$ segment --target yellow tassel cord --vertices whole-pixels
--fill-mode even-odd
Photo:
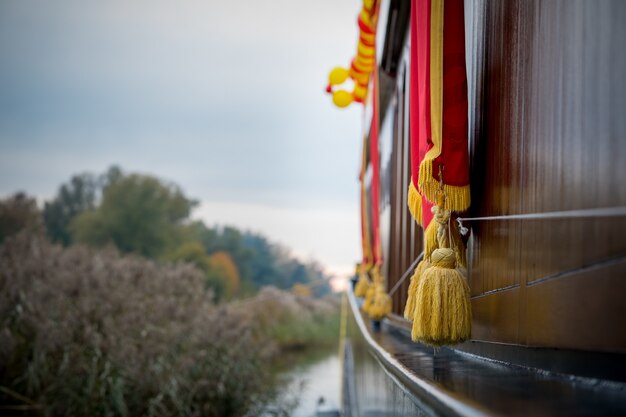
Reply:
[[[432,209],[435,216],[426,229],[424,233],[424,259],[418,264],[412,277],[408,291],[407,301],[405,306],[404,317],[409,321],[413,320],[418,288],[420,279],[423,273],[430,265],[431,254],[439,247],[438,236],[438,231],[442,228],[441,223],[446,223],[449,216],[449,211],[446,218],[446,212],[435,205]],[[443,200],[439,203],[443,206]]]
[[[379,283],[375,285],[375,293],[373,301],[368,311],[369,316],[374,320],[382,320],[385,316],[391,312],[391,298],[386,292],[383,283]]]
[[[458,223],[455,221],[453,221],[450,228],[451,235],[452,247],[456,254],[457,266],[460,269],[467,269],[466,249],[466,245],[462,237],[460,232]]]
[[[434,251],[431,258],[431,267],[424,271],[418,287],[416,305],[412,330],[412,339],[421,341],[427,344],[437,346],[459,343],[469,339],[471,335],[471,311],[469,286],[463,274],[455,268],[456,256],[452,249],[443,248]]]
[[[363,297],[366,295],[367,291],[370,286],[370,283],[366,273],[362,272],[360,273],[359,274],[359,279],[355,287],[354,294],[358,297]]]
[[[414,184],[412,180],[409,186],[407,202],[410,213],[419,225],[423,225],[422,204],[422,198]]]

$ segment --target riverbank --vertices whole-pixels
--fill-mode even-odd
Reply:
[[[276,353],[284,354],[295,353],[313,348],[333,346],[337,344],[339,325],[339,298],[332,296],[319,299],[299,296],[290,292],[280,290],[274,287],[265,287],[254,297],[230,303],[228,308],[241,314],[246,314],[255,322],[256,330],[269,338],[275,346]]]
[[[122,255],[113,249],[98,250],[79,245],[66,248],[51,244],[41,237],[23,234],[7,240],[0,248],[0,360],[0,410],[20,409],[20,415],[74,415],[221,416],[262,415],[270,406],[287,414],[295,405],[289,401],[276,402],[284,381],[277,370],[289,368],[287,358],[294,352],[305,352],[311,348],[336,343],[338,331],[338,301],[332,298],[319,300],[302,297],[272,288],[266,288],[250,299],[215,305],[201,273],[189,265],[164,265],[132,255]]]

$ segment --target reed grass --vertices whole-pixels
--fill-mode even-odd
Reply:
[[[329,340],[335,325],[336,302],[307,300],[273,289],[267,289],[251,299],[218,306],[212,303],[212,294],[205,287],[203,274],[190,265],[164,266],[136,256],[122,256],[114,248],[96,250],[81,246],[65,248],[51,244],[41,237],[23,233],[6,240],[0,248],[0,415],[11,409],[30,415],[63,416],[222,416],[287,415],[294,401],[276,402],[280,386],[269,364],[283,349]]]

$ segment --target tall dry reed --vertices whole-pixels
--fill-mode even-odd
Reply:
[[[274,402],[270,411],[268,407],[276,393],[276,383],[266,364],[268,358],[275,350],[275,345],[259,327],[249,309],[213,305],[202,274],[189,265],[164,266],[135,256],[122,256],[115,249],[96,250],[77,245],[66,249],[51,244],[41,237],[23,234],[7,239],[0,249],[0,407],[15,406],[38,415],[57,416],[229,416],[260,415],[264,413],[283,414],[284,410]]]

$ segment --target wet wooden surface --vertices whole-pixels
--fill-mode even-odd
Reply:
[[[571,416],[626,415],[626,393],[623,383],[571,378],[565,375],[534,371],[528,368],[506,366],[501,363],[489,362],[446,348],[435,350],[431,347],[411,342],[409,332],[388,322],[384,323],[381,331],[374,331],[368,318],[357,310],[358,301],[350,294],[350,315],[347,334],[351,343],[351,363],[345,364],[352,370],[355,389],[355,415],[361,415],[408,416],[462,415],[483,416]],[[431,387],[429,391],[402,377],[402,373],[412,375]],[[461,404],[465,407],[463,413],[456,413],[448,407],[451,403]],[[400,367],[395,367],[388,357],[378,355],[379,349],[387,354]]]
[[[474,105],[470,151],[473,203],[468,216],[496,216],[626,206],[626,58],[623,52],[626,45],[626,3],[618,1],[582,2],[564,1],[467,2],[467,21],[470,28],[469,83]],[[474,339],[529,345],[626,352],[626,332],[621,323],[626,314],[626,305],[615,294],[626,294],[626,217],[604,218],[589,217],[576,219],[509,220],[472,222],[469,272],[474,312]]]

